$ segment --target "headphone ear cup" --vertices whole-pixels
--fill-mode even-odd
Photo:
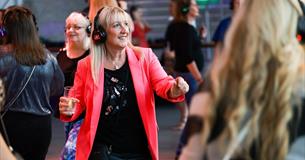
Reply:
[[[99,16],[101,12],[104,8],[103,6],[97,13],[95,17],[94,18],[94,29],[92,33],[92,39],[95,44],[101,44],[105,43],[107,38],[107,34],[105,30],[101,25],[101,24],[98,23],[99,17]]]
[[[7,32],[4,26],[0,26],[0,38],[2,38],[6,36],[7,34]]]
[[[86,27],[86,32],[88,36],[89,37],[90,37],[91,31],[91,25],[90,25]]]
[[[96,44],[101,44],[105,43],[105,42],[107,38],[107,34],[103,27],[99,26],[97,28],[93,30],[92,37],[93,42]]]
[[[304,3],[299,0],[299,3],[301,7],[303,14],[303,15],[298,18],[297,27],[297,35],[300,35],[302,38],[300,42],[302,44],[304,44],[305,42],[305,38],[304,40],[305,36],[305,14],[304,16],[305,12],[305,8]]]
[[[182,14],[185,15],[189,12],[189,5],[186,5],[186,4],[182,6],[181,11]]]

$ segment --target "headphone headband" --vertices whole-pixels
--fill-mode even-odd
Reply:
[[[13,13],[17,13],[18,12],[24,14],[28,16],[31,16],[33,22],[37,32],[38,32],[39,28],[38,29],[36,18],[35,16],[30,9],[23,7],[17,6],[13,6],[8,8],[3,12],[3,16],[1,20],[3,24],[0,28],[0,38],[5,37],[8,33],[8,29],[6,27],[7,20]]]
[[[105,30],[102,26],[103,25],[99,24],[99,16],[101,12],[105,7],[103,7],[99,9],[95,17],[94,18],[94,29],[92,33],[92,39],[95,44],[101,44],[105,43],[105,42],[107,38],[107,34]]]
[[[5,10],[2,20],[2,21],[5,27],[5,24],[7,20],[10,15],[17,12],[22,13],[23,13],[32,17],[32,19],[37,31],[39,30],[38,26],[37,25],[36,17],[35,16],[30,9],[23,7],[14,6],[14,7],[9,8]]]

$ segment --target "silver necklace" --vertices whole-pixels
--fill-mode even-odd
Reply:
[[[117,64],[113,61],[112,62],[112,63],[114,67],[115,70],[119,69],[119,65]]]
[[[113,67],[114,71],[115,70],[119,69],[120,65],[119,62],[120,64],[120,58],[121,60],[122,56],[121,54],[116,62],[114,59],[113,61],[110,55],[109,58],[107,58],[109,62],[110,60]]]

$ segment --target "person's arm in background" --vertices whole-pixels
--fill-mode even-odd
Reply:
[[[199,84],[203,82],[202,76],[197,66],[195,61],[190,62],[192,63],[187,64],[187,67],[190,72],[198,83]]]

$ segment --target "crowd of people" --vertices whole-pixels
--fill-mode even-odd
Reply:
[[[35,16],[30,9],[22,6],[12,6],[0,11],[0,159],[45,160],[51,140],[52,127],[52,117],[56,117],[65,123],[65,143],[59,158],[63,160],[159,160],[158,139],[158,129],[155,108],[155,94],[175,104],[180,112],[179,124],[174,128],[182,131],[177,148],[176,159],[184,160],[221,159],[285,160],[294,142],[300,143],[304,141],[304,130],[300,125],[304,119],[305,89],[305,52],[297,38],[298,21],[304,14],[305,8],[302,0],[231,0],[232,16],[221,21],[213,37],[215,45],[213,61],[205,74],[202,74],[204,64],[201,43],[202,33],[196,28],[196,21],[199,16],[199,7],[196,0],[171,0],[171,18],[165,33],[168,56],[173,60],[171,73],[164,67],[148,44],[146,34],[151,29],[144,19],[141,6],[132,6],[128,9],[126,0],[88,0],[89,11],[87,13],[74,11],[65,20],[65,46],[55,54],[48,51],[39,40],[38,27]],[[64,94],[65,87],[71,87],[68,95]]]

